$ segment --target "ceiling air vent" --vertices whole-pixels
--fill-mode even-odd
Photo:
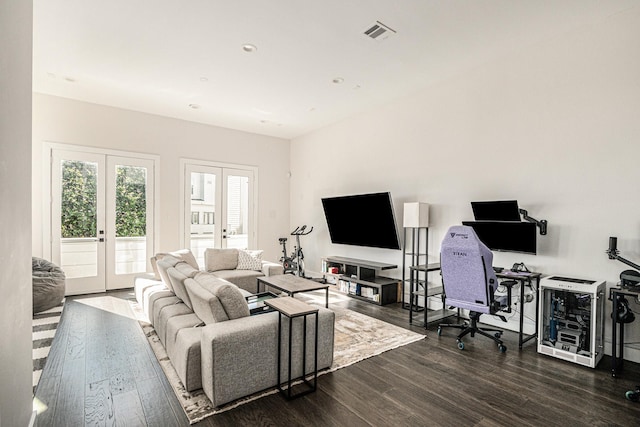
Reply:
[[[371,27],[364,31],[364,34],[368,37],[375,40],[383,40],[396,33],[394,30],[380,22],[376,21]]]

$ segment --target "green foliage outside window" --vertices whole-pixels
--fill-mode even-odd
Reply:
[[[146,194],[145,190],[146,180],[146,169],[141,167],[127,166],[119,166],[116,170],[116,237],[134,237],[146,235]]]
[[[65,161],[63,165],[61,219],[62,238],[77,238],[96,237],[97,223],[96,214],[97,184],[97,165],[92,163],[77,161]],[[116,237],[134,237],[146,235],[146,195],[145,190],[146,172],[144,168],[128,166],[117,166],[116,171]]]
[[[62,171],[62,194],[61,217],[61,229],[63,238],[96,237],[96,195],[97,165],[79,161],[64,161]]]

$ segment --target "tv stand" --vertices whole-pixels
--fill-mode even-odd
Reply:
[[[397,265],[358,259],[336,256],[332,256],[322,259],[322,271],[328,279],[329,283],[333,282],[341,291],[354,298],[381,305],[396,303],[397,299],[398,284],[399,280],[387,277],[379,276],[379,272],[383,270],[396,269]],[[330,272],[333,268],[337,271],[334,273]]]

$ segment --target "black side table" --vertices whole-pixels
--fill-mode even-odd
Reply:
[[[290,297],[281,297],[263,301],[265,304],[273,308],[279,312],[278,335],[278,375],[277,373],[278,390],[289,400],[315,391],[317,387],[317,374],[318,370],[317,366],[318,344],[318,308],[315,308],[297,299]],[[297,378],[292,378],[292,353],[293,319],[297,317],[302,317],[303,321],[302,376]],[[310,315],[315,315],[314,358],[313,381],[307,380],[306,367],[307,317]],[[289,320],[288,355],[288,372],[287,387],[284,388],[281,380],[282,348],[282,319],[285,315]],[[308,388],[295,394],[292,393],[292,380],[301,379]]]

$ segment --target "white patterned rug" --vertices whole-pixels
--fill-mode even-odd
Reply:
[[[335,325],[334,357],[332,366],[318,373],[320,375],[340,369],[368,358],[424,338],[425,336],[408,330],[344,308],[330,305],[333,299],[338,298],[332,294],[329,307],[336,314]],[[228,410],[270,394],[276,393],[277,389],[268,390],[230,403],[219,408],[214,407],[201,389],[191,393],[186,391],[170,361],[162,344],[153,328],[145,317],[137,303],[132,301],[132,307],[151,346],[191,424],[195,423],[205,418]],[[324,293],[316,298],[304,298],[311,304],[318,302],[324,307]]]
[[[32,329],[32,335],[33,349],[32,353],[33,363],[33,392],[34,394],[50,351],[53,340],[59,323],[61,318],[64,305],[64,299],[59,305],[51,309],[38,313],[33,316]]]

